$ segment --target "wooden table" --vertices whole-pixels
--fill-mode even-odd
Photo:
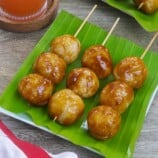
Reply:
[[[98,0],[60,0],[60,5],[59,10],[64,9],[76,15],[83,19],[87,14],[94,4],[99,4],[97,9],[89,20],[91,22],[98,25],[107,30],[109,30],[118,15],[121,19],[117,27],[114,32],[114,34],[127,38],[133,41],[143,47],[145,47],[151,38],[153,34],[149,33],[142,29],[136,21],[131,17],[119,11],[114,9],[109,6]],[[45,32],[46,32],[47,28],[38,31],[30,33],[13,33],[0,30],[0,94],[3,91],[27,56]],[[80,158],[100,158],[102,157],[88,150],[70,143],[60,138],[36,128],[26,124],[4,115],[0,113],[0,120],[3,120],[10,129],[20,138],[36,144],[55,154],[60,152],[67,151],[67,150],[76,152]],[[152,103],[151,107],[147,116],[142,130],[135,149],[134,158],[158,158],[158,96],[157,94]],[[158,42],[156,42],[152,45],[151,50],[158,52]]]

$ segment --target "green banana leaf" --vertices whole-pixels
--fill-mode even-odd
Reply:
[[[112,75],[105,79],[100,81],[100,88],[97,94],[93,97],[88,99],[84,99],[85,105],[86,107],[83,115],[79,121],[74,124],[70,126],[63,126],[50,119],[47,112],[47,107],[35,107],[28,104],[19,94],[17,90],[18,84],[22,77],[32,72],[32,65],[39,54],[45,51],[49,50],[51,41],[56,37],[60,35],[67,34],[74,34],[82,22],[82,20],[67,12],[63,10],[59,14],[56,19],[45,34],[32,51],[21,66],[13,79],[2,94],[0,98],[0,107],[14,114],[16,118],[22,114],[26,114],[30,119],[30,124],[34,123],[34,124],[43,129],[47,129],[47,131],[64,138],[75,144],[88,148],[91,150],[109,158],[131,158],[134,151],[135,145],[143,124],[147,111],[149,107],[154,94],[157,88],[158,82],[158,73],[157,68],[158,54],[153,52],[148,52],[146,56],[144,57],[144,61],[147,66],[149,71],[147,80],[145,82],[144,86],[136,91],[135,92],[135,98],[133,102],[128,109],[122,116],[122,122],[121,127],[117,135],[111,139],[104,141],[100,141],[95,139],[89,135],[86,126],[86,119],[88,111],[94,106],[99,105],[99,98],[100,90],[109,82],[113,80],[113,76]],[[85,49],[92,45],[97,44],[101,44],[103,40],[107,34],[107,32],[101,28],[95,25],[87,22],[79,34],[78,37],[81,43],[81,52],[77,60],[71,64],[67,66],[67,75],[73,68],[81,66],[81,59]],[[123,58],[129,56],[140,56],[144,49],[132,42],[128,40],[117,36],[111,35],[106,45],[106,47],[110,50],[112,59],[114,65],[119,62]],[[65,78],[58,86],[57,84],[55,91],[60,89],[65,88]],[[23,121],[26,119],[21,117]]]
[[[154,12],[156,13],[150,14],[146,14],[137,9],[133,2],[133,0],[102,0],[102,1],[115,8],[133,17],[145,30],[149,32],[153,32],[158,31],[158,11]]]

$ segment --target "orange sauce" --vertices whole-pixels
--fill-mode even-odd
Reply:
[[[46,12],[47,8],[47,0],[0,0],[0,16],[3,16],[9,19],[19,21],[24,21],[34,19],[38,17],[43,15]]]

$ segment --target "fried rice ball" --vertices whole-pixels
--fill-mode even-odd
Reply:
[[[130,87],[127,83],[120,81],[114,81],[110,83],[105,86],[102,90],[100,96],[100,103],[104,105],[108,105],[110,106],[120,113],[126,112],[125,111],[129,106],[132,102],[134,98],[134,92],[132,88],[133,87]]]
[[[73,90],[67,89],[62,89],[53,94],[49,102],[48,106],[48,110],[50,117],[54,119],[59,123],[65,125],[70,125],[78,120],[81,116],[84,110],[84,103],[81,98],[72,91]]]
[[[92,46],[86,50],[83,56],[82,61],[82,66],[87,67],[94,71],[100,80],[101,79],[102,79],[108,76],[112,73],[112,62],[108,49],[101,45],[96,45]]]
[[[146,66],[143,61],[138,57],[134,57],[135,56],[131,57],[128,57],[124,59],[119,63],[115,66],[113,73],[114,73],[114,76],[116,80],[120,80],[125,82],[129,84],[130,86],[134,88],[138,88],[142,87],[142,86],[144,82],[147,77],[147,70]]]
[[[55,54],[53,53],[47,52],[45,53],[41,53],[43,54],[39,55],[34,64],[33,68],[35,73],[37,73],[47,78],[52,81],[52,83],[58,84],[59,83],[62,81],[65,75],[66,68],[66,64],[64,60],[62,58]]]
[[[115,136],[119,130],[121,122],[121,118],[120,114],[111,107],[109,106],[103,105],[99,105],[93,108],[92,108],[88,114],[87,120],[88,130],[90,134],[91,135],[95,138],[101,140],[105,140],[111,138]]]
[[[19,83],[18,88],[19,92],[25,100],[26,100],[31,104],[38,106],[43,106],[47,104],[49,99],[50,98],[54,87],[53,86],[50,80],[49,80],[38,74],[37,74],[33,73],[35,74],[30,74],[24,77]]]
[[[79,54],[80,50],[80,41],[78,39],[71,35],[65,34],[67,35],[64,35],[57,37],[53,40],[51,44],[52,52],[56,54],[57,54],[64,59],[67,64],[69,64],[76,60]]]
[[[74,91],[75,93],[84,98],[88,98],[94,95],[97,91],[99,87],[99,81],[96,75],[93,71],[88,68],[76,68],[71,71],[70,72],[67,78],[66,85],[67,83],[67,88],[68,88]]]

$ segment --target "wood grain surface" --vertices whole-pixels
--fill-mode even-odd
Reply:
[[[121,36],[133,41],[139,45],[145,48],[147,44],[153,35],[153,33],[149,33],[142,29],[135,19],[117,10],[98,0],[60,0],[59,12],[64,9],[83,19],[87,14],[93,6],[94,4],[98,4],[98,8],[90,18],[89,21],[93,23],[98,25],[106,30],[109,30],[116,18],[119,16],[121,19],[115,30],[113,34]],[[46,31],[48,27],[38,31],[30,33],[14,33],[0,30],[0,94],[1,94],[27,56]],[[18,137],[38,145],[44,148],[50,152],[54,154],[65,151],[72,151],[76,152],[79,156],[79,158],[101,158],[101,156],[81,147],[80,147],[58,137],[36,128],[16,120],[10,117],[0,114],[0,120],[3,120],[4,122],[13,132]],[[134,156],[134,158],[158,158],[158,93],[153,101],[150,109],[146,118],[139,138],[136,145]],[[158,52],[158,40],[152,45],[151,50]]]

